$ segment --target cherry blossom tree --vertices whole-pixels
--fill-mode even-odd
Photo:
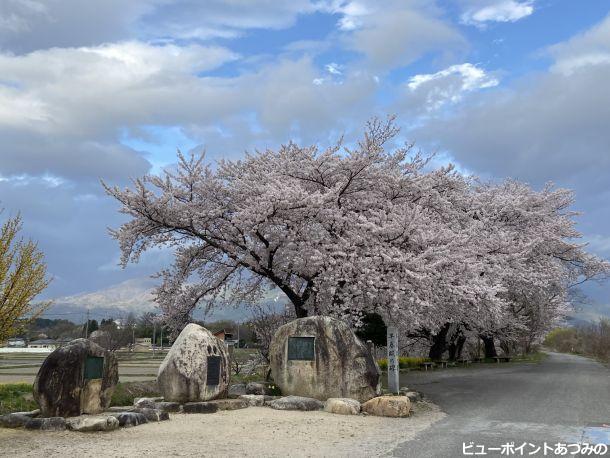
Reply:
[[[558,290],[545,317],[553,315],[563,303],[567,282],[595,276],[608,267],[569,240],[579,235],[574,231],[572,214],[566,210],[572,201],[569,193],[548,188],[539,193],[513,180],[499,185],[483,185],[456,172],[452,166],[429,170],[429,162],[409,146],[387,149],[398,132],[391,117],[385,122],[375,119],[368,123],[363,139],[350,149],[340,142],[324,150],[289,143],[276,150],[257,151],[238,161],[221,161],[215,169],[201,157],[180,155],[177,171],[136,179],[132,190],[105,186],[108,193],[119,201],[131,220],[110,233],[120,242],[123,265],[137,261],[142,252],[155,246],[170,246],[176,250],[174,265],[160,272],[161,283],[155,294],[168,326],[179,331],[199,304],[208,309],[218,303],[258,302],[268,288],[280,289],[292,304],[297,318],[317,313],[337,316],[357,321],[362,314],[374,311],[412,333],[424,332],[433,337],[450,324],[484,335],[509,334],[528,326],[526,317],[534,317],[530,309],[514,299],[527,288],[529,294]]]

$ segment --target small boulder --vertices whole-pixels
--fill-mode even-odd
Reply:
[[[401,392],[402,395],[408,397],[412,404],[413,403],[423,400],[422,399],[423,397],[421,393],[416,391],[407,391],[405,392]]]
[[[0,416],[0,427],[9,428],[19,428],[24,426],[32,417],[25,415],[21,412],[17,413],[11,413],[4,415]]]
[[[135,411],[141,414],[145,417],[148,422],[156,422],[169,420],[169,413],[165,412],[158,409],[150,408],[139,408]]]
[[[241,383],[239,384],[231,384],[228,390],[228,397],[233,398],[239,397],[239,396],[247,394],[246,389],[246,384]]]
[[[272,401],[279,398],[275,396],[263,395],[242,395],[238,398],[247,402],[251,406],[263,406]]]
[[[152,398],[145,397],[141,398],[138,398],[134,399],[134,407],[137,408],[149,408],[154,409],[156,405],[156,403],[163,400],[163,398]]]
[[[409,398],[405,396],[381,396],[372,399],[362,404],[362,411],[371,415],[389,417],[405,417],[409,416],[411,405]]]
[[[182,331],[172,346],[159,368],[157,380],[159,388],[165,400],[183,403],[190,402],[208,401],[219,397],[227,391],[230,371],[228,350],[226,344],[217,338],[208,330],[194,323],[189,323]]]
[[[217,406],[218,410],[236,410],[245,408],[249,407],[249,403],[242,399],[221,399],[217,400],[209,401],[208,402]]]
[[[163,402],[158,402],[155,404],[155,408],[164,412],[170,412],[174,413],[182,411],[181,410],[181,404],[175,402],[161,401]]]
[[[61,431],[66,429],[66,420],[62,417],[49,417],[45,418],[30,418],[28,422],[27,421],[24,428],[32,430],[55,431]]]
[[[249,382],[246,386],[246,393],[244,394],[259,395],[264,395],[269,394],[267,388],[264,384],[255,382]]]
[[[324,409],[326,412],[338,414],[349,415],[356,415],[360,413],[361,407],[360,402],[354,399],[348,398],[330,398],[325,401]]]
[[[144,424],[148,422],[146,418],[142,413],[136,412],[121,412],[112,415],[118,420],[120,427],[130,427],[137,426],[141,424]]]
[[[210,402],[191,402],[183,405],[183,412],[187,414],[196,413],[203,413],[205,414],[210,413],[214,413],[218,411],[218,406]]]
[[[66,425],[68,429],[75,431],[83,432],[106,431],[111,431],[119,428],[119,421],[113,416],[83,416],[79,417],[73,417],[66,420]]]
[[[298,396],[286,396],[272,401],[268,403],[269,407],[278,410],[292,410],[309,411],[320,410],[324,408],[324,404],[317,399]]]

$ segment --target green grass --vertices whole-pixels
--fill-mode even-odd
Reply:
[[[421,363],[431,361],[430,358],[420,357],[399,357],[399,369],[410,369],[419,368]],[[379,366],[381,370],[387,370],[387,358],[382,358],[377,361]]]
[[[542,361],[548,357],[548,354],[544,352],[538,351],[536,352],[535,352],[524,355],[514,357],[511,361],[514,362],[527,362],[538,363]]]
[[[27,383],[11,383],[7,384],[0,384],[0,414],[2,415],[8,413],[20,411],[30,411],[36,409],[38,407],[32,396],[32,385]]]

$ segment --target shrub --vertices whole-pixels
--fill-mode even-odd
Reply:
[[[421,363],[430,361],[430,358],[424,357],[399,357],[399,368],[402,369],[415,368],[419,368]],[[380,368],[383,371],[387,370],[387,358],[382,358],[377,361]]]

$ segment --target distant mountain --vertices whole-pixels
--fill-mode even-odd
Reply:
[[[64,318],[76,322],[84,322],[88,309],[92,319],[119,318],[127,316],[130,312],[138,315],[148,312],[157,312],[158,309],[153,299],[152,290],[160,280],[146,277],[130,279],[125,281],[97,291],[56,298],[53,304],[42,317],[49,318]],[[601,317],[610,317],[610,306],[602,302],[596,297],[591,295],[587,304],[578,306],[567,318],[568,324],[573,324],[597,321]],[[241,321],[247,319],[251,314],[246,304],[236,308],[219,308],[205,318],[199,309],[195,314],[196,319],[217,320],[229,319]],[[287,302],[282,293],[272,292],[265,298],[266,302],[279,304],[278,306]]]
[[[63,318],[79,323],[84,322],[88,311],[91,319],[118,318],[126,317],[130,312],[139,315],[148,312],[158,312],[152,291],[160,280],[146,277],[130,279],[125,281],[97,291],[61,297],[53,299],[53,305],[44,313],[43,317],[52,319]],[[196,310],[195,318],[210,320],[244,320],[251,316],[247,304],[239,307],[220,308],[204,318],[202,310]],[[264,300],[273,303],[278,302],[279,298],[277,293],[271,293]]]

